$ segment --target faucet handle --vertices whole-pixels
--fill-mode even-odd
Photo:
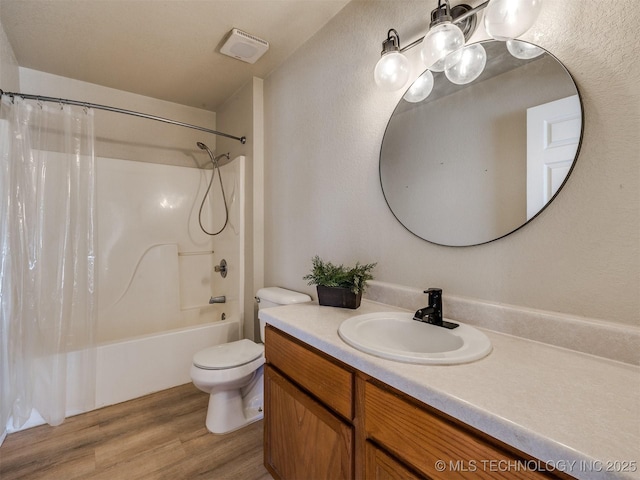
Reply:
[[[442,289],[438,288],[430,288],[426,290],[425,289],[424,293],[428,294],[428,302],[430,306],[434,306],[438,305],[438,308],[441,308]]]
[[[222,259],[219,265],[214,266],[214,271],[220,273],[223,278],[226,278],[228,270],[227,269],[227,263],[225,259]]]

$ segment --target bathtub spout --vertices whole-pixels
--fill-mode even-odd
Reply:
[[[209,301],[209,304],[225,303],[226,301],[226,296],[220,296],[214,297],[212,296]]]

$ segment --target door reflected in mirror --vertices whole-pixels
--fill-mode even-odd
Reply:
[[[433,74],[433,89],[428,97],[420,101],[408,93],[399,102],[390,119],[383,139],[380,156],[380,179],[385,198],[394,215],[412,233],[432,243],[451,246],[466,246],[486,243],[510,234],[530,221],[554,199],[566,181],[576,161],[582,135],[582,108],[576,85],[565,67],[551,54],[541,49],[534,58],[517,58],[510,51],[532,51],[534,46],[521,41],[519,48],[497,41],[481,42],[487,54],[486,69],[474,82],[464,85],[450,83],[442,72]]]

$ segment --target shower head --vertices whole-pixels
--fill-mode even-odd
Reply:
[[[201,149],[207,151],[212,163],[215,167],[223,166],[224,165],[230,161],[230,154],[228,153],[221,154],[216,157],[215,158],[213,154],[211,151],[207,146],[207,145],[201,142],[197,142],[197,146]],[[227,161],[220,164],[219,165],[218,161],[225,156]]]

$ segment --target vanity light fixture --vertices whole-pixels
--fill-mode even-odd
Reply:
[[[489,0],[484,16],[484,21],[485,29],[490,36],[497,40],[506,41],[520,36],[530,29],[537,18],[540,12],[542,5],[542,0]]]
[[[445,75],[449,81],[455,84],[461,85],[469,83],[477,79],[484,69],[486,64],[486,52],[484,48],[480,43],[467,46],[458,50],[459,55],[453,65],[449,66],[445,69]]]
[[[427,69],[418,79],[414,81],[403,97],[407,101],[413,103],[418,103],[429,97],[434,85],[434,78],[432,72]]]
[[[381,56],[375,67],[374,74],[374,78],[377,85],[382,88],[389,91],[394,91],[403,87],[408,82],[410,71],[410,66],[409,61],[404,54],[400,53],[400,41],[398,33],[395,29],[389,29],[387,39],[383,42]]]
[[[448,0],[439,0],[438,6],[432,13],[432,18],[429,29],[422,42],[421,47],[421,57],[425,66],[432,71],[440,72],[453,65],[460,59],[459,50],[465,43],[465,38],[463,33],[459,26],[452,23],[451,8]]]
[[[519,59],[526,60],[538,57],[544,53],[544,50],[541,48],[529,43],[519,41],[514,39],[506,40],[507,49],[512,56]]]
[[[488,0],[474,8],[464,4],[451,7],[449,0],[438,0],[438,7],[431,12],[431,23],[425,36],[402,48],[396,29],[389,29],[387,38],[383,43],[381,58],[376,65],[374,75],[376,84],[387,91],[394,91],[404,88],[409,78],[410,65],[403,52],[416,46],[421,45],[421,58],[426,68],[434,73],[444,71],[449,80],[458,84],[470,83],[482,73],[486,63],[486,54],[481,45],[465,47],[465,43],[475,31],[477,23],[477,14],[484,9],[484,24],[486,32],[494,39],[504,41],[512,40],[528,31],[536,20],[541,10],[542,0]],[[523,52],[519,45],[515,44],[513,56],[533,54],[533,52]],[[418,95],[407,93],[409,101],[422,101],[415,99],[423,96],[425,89],[421,89]],[[422,82],[428,87],[428,77]]]

